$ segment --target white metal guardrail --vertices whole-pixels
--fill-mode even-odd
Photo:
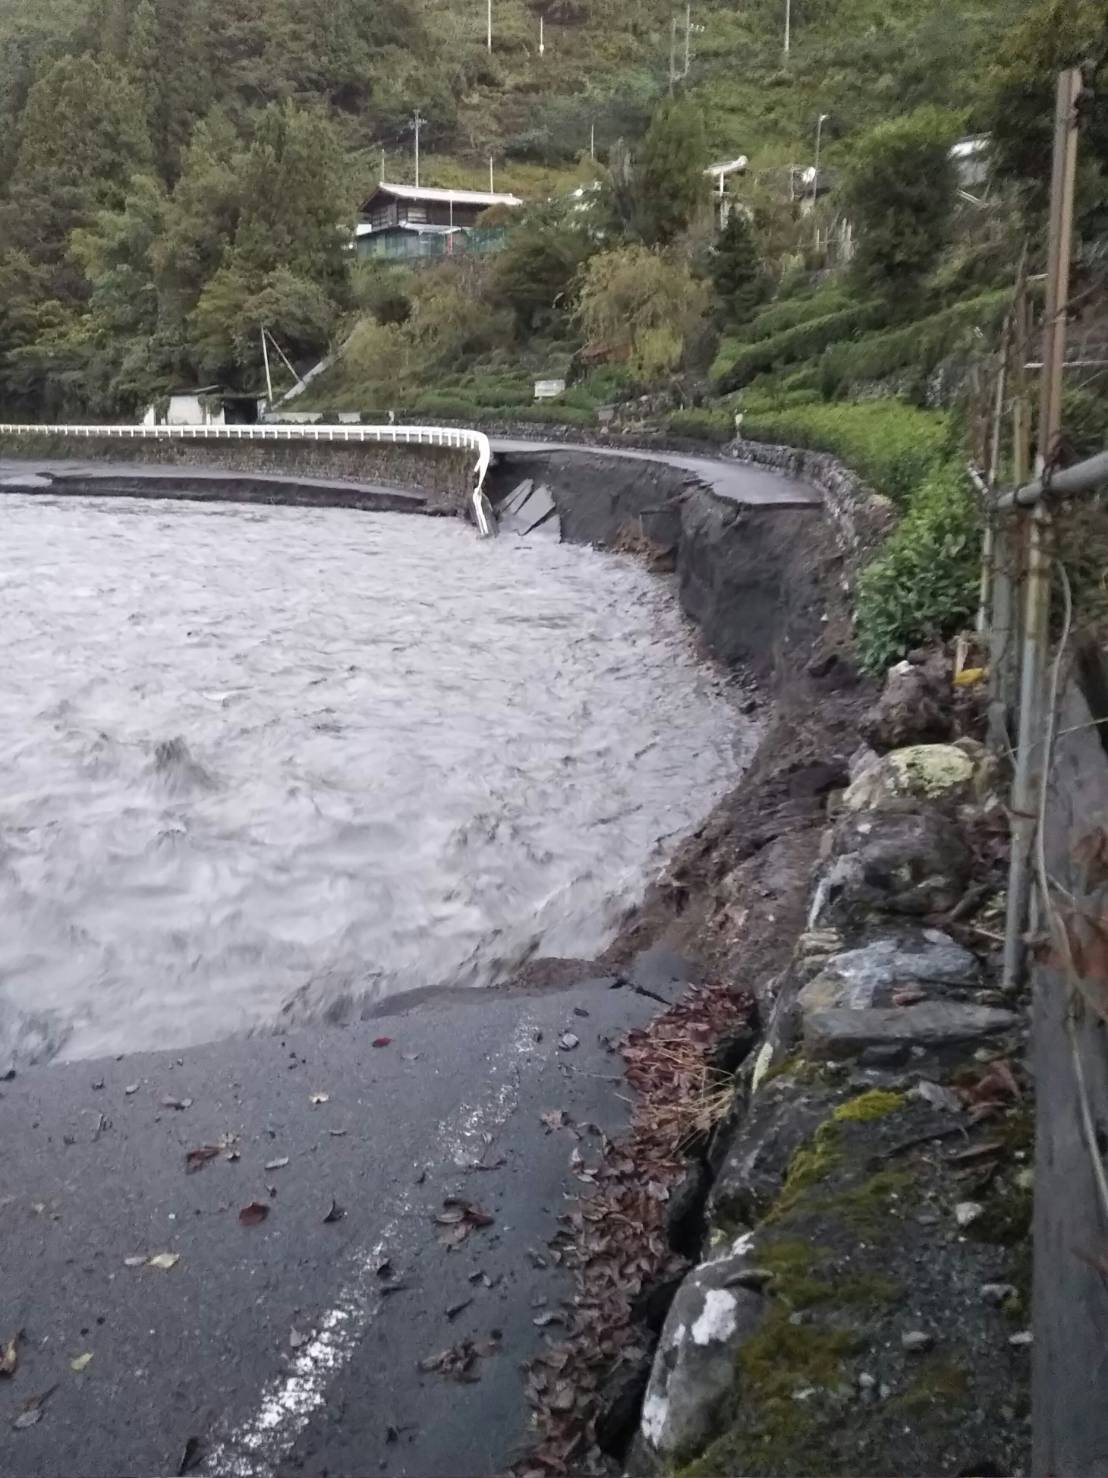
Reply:
[[[206,441],[299,443],[372,443],[411,446],[431,446],[472,451],[476,456],[472,500],[478,527],[484,536],[494,532],[490,507],[483,488],[491,459],[490,439],[483,432],[462,428],[352,425],[346,424],[316,425],[265,423],[253,425],[89,425],[0,423],[0,434],[31,434],[91,439],[174,441]]]

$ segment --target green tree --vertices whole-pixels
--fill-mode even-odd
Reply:
[[[689,226],[704,205],[708,194],[703,171],[707,165],[707,147],[702,114],[696,106],[685,100],[668,99],[657,108],[643,142],[635,173],[635,205],[637,233],[646,245],[666,245]]]
[[[631,245],[591,257],[582,273],[577,316],[591,346],[627,363],[634,377],[649,383],[679,369],[701,324],[709,300],[706,286],[692,276],[684,260],[636,245]]]
[[[857,144],[847,180],[844,200],[857,228],[858,244],[854,265],[857,276],[868,284],[910,293],[936,262],[948,240],[953,214],[957,181],[949,150],[957,131],[951,116],[929,107],[876,126]]]
[[[733,209],[715,244],[709,263],[709,272],[717,300],[724,318],[733,323],[743,323],[748,319],[753,309],[765,296],[765,277],[750,218],[740,209]]]
[[[512,310],[521,334],[532,333],[552,317],[567,313],[571,308],[572,288],[576,274],[595,248],[586,231],[566,219],[564,213],[547,207],[533,212],[512,230],[504,249],[496,259],[494,290],[499,300]]]
[[[1029,221],[1037,230],[1043,227],[1049,195],[1057,72],[1067,67],[1085,64],[1089,93],[1081,108],[1082,137],[1079,155],[1080,184],[1076,195],[1079,221],[1092,232],[1104,229],[1108,190],[1108,10],[1101,0],[1037,0],[1008,35],[986,77],[980,118],[991,135],[990,157],[998,173],[1017,182]]]

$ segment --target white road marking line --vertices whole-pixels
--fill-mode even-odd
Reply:
[[[315,1412],[325,1405],[329,1385],[350,1361],[379,1306],[380,1281],[376,1270],[398,1232],[415,1208],[411,1189],[402,1194],[394,1214],[373,1247],[358,1254],[354,1271],[323,1318],[314,1337],[290,1358],[288,1372],[265,1387],[256,1413],[211,1450],[200,1471],[214,1478],[271,1478],[278,1463],[287,1455]],[[474,1105],[462,1105],[457,1114],[437,1125],[431,1143],[442,1145],[447,1156],[458,1166],[470,1165],[481,1158],[492,1136],[502,1127],[518,1102],[520,1077],[517,1060],[533,1051],[535,1023],[527,1014],[519,1022],[504,1059],[508,1071],[504,1081],[491,1080],[488,1094]]]

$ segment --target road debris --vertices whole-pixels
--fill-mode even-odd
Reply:
[[[218,1157],[222,1152],[220,1147],[215,1145],[204,1145],[188,1150],[185,1155],[186,1173],[194,1173],[199,1170],[210,1161]]]
[[[84,1352],[69,1361],[71,1370],[77,1373],[83,1372],[88,1366],[93,1358],[93,1352]]]
[[[312,1092],[309,1096],[309,1101],[313,1106],[325,1104],[329,1102],[330,1094],[323,1092]]]
[[[161,1100],[161,1106],[167,1108],[177,1111],[182,1111],[186,1110],[192,1106],[194,1100],[191,1098],[176,1098],[168,1095]]]
[[[168,1271],[175,1267],[180,1260],[180,1254],[172,1253],[167,1251],[152,1255],[146,1259],[145,1265],[159,1270]]]
[[[0,1378],[10,1378],[14,1376],[18,1367],[18,1345],[24,1334],[23,1330],[19,1328],[8,1341],[0,1346]]]
[[[440,1233],[440,1241],[447,1247],[457,1247],[475,1230],[493,1225],[495,1220],[493,1216],[472,1203],[458,1198],[451,1197],[444,1199],[442,1212],[438,1213],[433,1220],[443,1229]]]
[[[561,1050],[569,1052],[576,1049],[579,1045],[579,1038],[573,1033],[568,1031],[561,1034],[558,1039],[558,1045]]]
[[[31,1397],[23,1403],[18,1415],[14,1418],[11,1425],[16,1430],[23,1430],[35,1425],[41,1420],[45,1405],[57,1388],[57,1383],[40,1394]]]
[[[373,1048],[385,1048],[391,1044],[393,1038],[386,1036],[381,1036],[374,1039],[371,1044]]]
[[[445,1311],[445,1315],[448,1321],[453,1321],[456,1317],[473,1303],[473,1297],[468,1297],[447,1307]]]
[[[479,1359],[497,1354],[500,1349],[500,1331],[494,1331],[489,1338],[481,1340],[468,1339],[418,1362],[417,1369],[422,1373],[437,1373],[464,1383],[475,1383],[481,1378],[474,1368]]]
[[[270,1212],[270,1206],[266,1203],[254,1201],[239,1209],[238,1218],[241,1225],[253,1227],[265,1221]]]
[[[333,1197],[329,1209],[323,1218],[324,1224],[339,1222],[346,1215],[345,1208],[339,1205]]]
[[[202,1456],[202,1442],[197,1436],[190,1436],[186,1441],[184,1449],[176,1470],[176,1478],[183,1478],[197,1466]]]
[[[264,1171],[269,1172],[284,1168],[291,1162],[288,1156],[284,1156],[271,1160],[264,1165]]]

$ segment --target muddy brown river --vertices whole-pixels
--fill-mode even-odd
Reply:
[[[676,844],[737,778],[749,740],[717,674],[702,663],[669,586],[628,559],[542,541],[482,541],[454,521],[333,510],[5,496],[0,504],[0,1065],[191,1044],[296,1019],[336,1019],[353,1006],[424,985],[493,985],[534,954],[592,955]]]

